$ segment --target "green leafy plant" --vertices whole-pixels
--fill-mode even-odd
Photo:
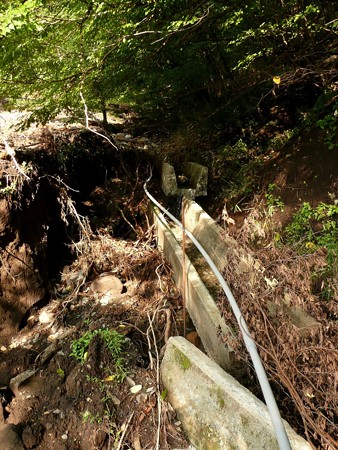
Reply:
[[[113,368],[111,369],[107,368],[108,376],[101,382],[108,381],[115,381],[122,382],[128,373],[125,368],[124,359],[122,355],[123,350],[123,346],[125,342],[125,336],[113,330],[102,328],[101,329],[93,330],[85,332],[80,338],[73,341],[71,345],[71,351],[70,355],[75,357],[82,364],[86,361],[88,353],[89,346],[94,337],[99,336],[104,343],[113,358]]]
[[[0,195],[6,196],[10,196],[11,195],[15,192],[17,188],[17,184],[15,181],[11,183],[11,184],[4,187],[1,187],[2,184],[0,180]]]
[[[61,377],[62,378],[64,378],[65,374],[64,370],[60,368],[59,367],[56,371],[57,375]]]
[[[289,244],[296,245],[302,253],[311,253],[320,247],[324,248],[327,253],[327,266],[321,271],[322,283],[325,288],[323,291],[323,297],[328,298],[333,294],[333,290],[332,283],[328,280],[335,277],[338,272],[338,204],[332,204],[320,203],[314,208],[309,202],[304,202],[300,210],[293,216],[293,220],[285,229],[284,234]]]
[[[277,186],[274,184],[269,184],[267,192],[265,195],[266,202],[268,207],[268,215],[271,216],[278,208],[280,211],[284,211],[284,203],[280,196],[275,196],[273,193]]]
[[[102,417],[98,414],[94,414],[87,410],[85,410],[82,414],[82,419],[84,423],[88,422],[94,424],[92,423],[98,424],[102,423]]]
[[[293,216],[293,221],[285,228],[285,234],[289,243],[296,243],[308,250],[313,250],[320,246],[326,248],[328,253],[328,262],[333,262],[338,255],[338,205],[332,204],[326,204],[322,202],[316,207],[312,207],[309,202],[304,202],[300,210]]]
[[[338,144],[336,141],[336,136],[337,126],[338,122],[337,111],[334,111],[334,113],[328,115],[324,117],[324,118],[317,121],[317,126],[324,130],[325,130],[326,134],[324,141],[327,146],[330,150],[332,150],[338,146]]]

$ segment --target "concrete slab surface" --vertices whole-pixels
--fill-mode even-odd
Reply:
[[[199,350],[182,337],[173,337],[169,339],[161,366],[162,381],[168,392],[168,398],[176,412],[191,443],[199,450],[279,450],[273,426],[266,406],[251,393]],[[285,421],[284,423],[293,450],[310,450],[311,446],[292,429]]]

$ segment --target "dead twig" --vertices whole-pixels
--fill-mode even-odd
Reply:
[[[122,434],[121,436],[117,447],[116,450],[120,450],[122,447],[123,441],[126,434],[127,430],[134,415],[134,410],[130,415],[126,422],[124,422],[121,428]]]
[[[103,138],[109,142],[116,150],[119,150],[117,146],[106,136],[98,132],[89,126],[89,123],[90,119],[88,115],[88,108],[85,101],[84,97],[81,91],[80,92],[80,96],[82,101],[84,105],[84,109],[86,121],[86,128],[93,133]]]
[[[5,149],[7,153],[11,158],[15,166],[18,171],[25,179],[29,181],[31,180],[24,171],[23,171],[18,163],[15,158],[15,151],[13,150],[5,139],[3,139],[5,145]]]

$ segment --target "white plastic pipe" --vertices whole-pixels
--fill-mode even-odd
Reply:
[[[144,190],[149,199],[180,228],[181,228],[196,246],[206,260],[218,280],[226,295],[237,321],[243,336],[244,342],[249,353],[256,372],[259,383],[261,387],[266,404],[274,427],[277,440],[280,450],[292,450],[278,407],[269,382],[255,343],[251,336],[245,320],[235,299],[229,287],[223,277],[206,251],[189,230],[183,227],[182,223],[179,221],[170,213],[151,195],[147,189],[147,184],[152,176],[152,172],[144,185]]]

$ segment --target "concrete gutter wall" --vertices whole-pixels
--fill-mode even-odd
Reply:
[[[225,235],[224,231],[197,203],[192,200],[184,199],[184,210],[185,226],[194,236],[208,253],[211,258],[220,272],[222,272],[226,263],[226,257],[229,247],[235,247],[235,240],[229,236]]]
[[[234,354],[232,349],[223,342],[230,342],[234,335],[228,326],[226,326],[214,301],[188,257],[186,255],[185,259],[186,275],[185,279],[186,307],[202,342],[207,354],[223,368],[235,376],[239,376],[242,371],[237,362],[234,361]],[[154,213],[154,221],[156,226],[158,245],[172,266],[174,279],[178,287],[183,291],[183,252],[180,245],[176,240],[167,222],[164,217],[156,207]]]
[[[269,414],[266,406],[249,391],[237,382],[233,377],[226,373],[203,353],[182,337],[169,338],[161,367],[162,381],[168,392],[168,398],[178,415],[191,443],[199,450],[278,450],[279,448]],[[311,450],[311,446],[292,429],[285,421],[285,427],[293,450]]]

